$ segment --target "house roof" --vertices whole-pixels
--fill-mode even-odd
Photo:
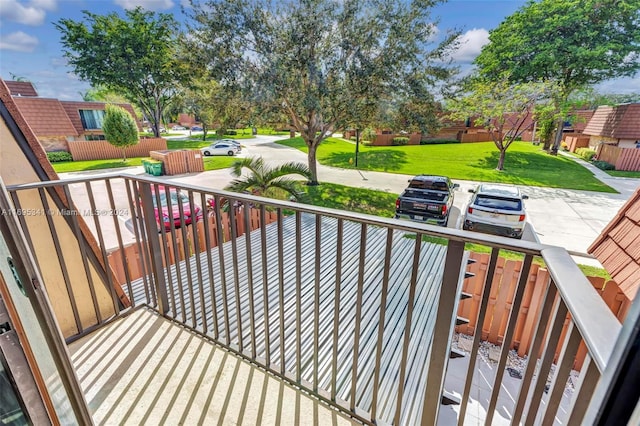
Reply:
[[[36,90],[32,83],[27,81],[5,81],[5,83],[11,95],[11,96],[26,97],[37,97],[38,95]]]
[[[56,99],[41,98],[35,97],[12,97],[21,114],[29,125],[36,136],[76,136],[80,134],[74,126],[71,121],[61,102]]]
[[[589,121],[583,132],[588,135],[608,137],[618,139],[640,139],[640,103],[634,103],[630,104],[625,104],[614,106],[599,106]]]
[[[625,204],[588,249],[588,253],[593,254],[616,282],[620,288],[630,300],[634,298],[640,285],[640,187]]]
[[[576,110],[571,112],[570,111],[571,121],[571,126],[575,132],[583,132],[589,122],[593,116],[596,110]]]

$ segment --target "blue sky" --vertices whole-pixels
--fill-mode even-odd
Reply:
[[[81,99],[80,93],[85,92],[90,86],[73,75],[62,55],[59,33],[52,24],[62,18],[82,19],[82,9],[99,14],[114,12],[122,14],[125,9],[133,8],[139,5],[158,12],[171,13],[181,20],[180,3],[187,0],[0,0],[0,76],[7,81],[15,77],[21,77],[33,82],[41,96],[69,100]],[[525,0],[451,0],[435,8],[433,16],[439,18],[438,30],[443,32],[453,28],[461,30],[464,44],[455,56],[456,61],[464,67],[468,66],[484,44],[488,42],[488,31],[496,27],[506,17],[525,4]],[[603,92],[618,93],[640,93],[640,76],[633,79],[616,80],[603,83],[598,89]]]

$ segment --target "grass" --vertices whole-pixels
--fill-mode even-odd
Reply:
[[[432,174],[445,175],[454,179],[497,182],[530,186],[550,187],[615,193],[615,190],[596,179],[591,172],[570,159],[560,156],[552,156],[542,151],[539,147],[526,142],[515,142],[507,152],[504,171],[495,170],[498,161],[499,153],[492,141],[480,143],[374,147],[361,145],[358,159],[359,169],[406,174]],[[353,164],[355,147],[353,143],[337,138],[327,138],[318,149],[317,156],[320,163],[331,166],[345,168],[354,168]],[[307,147],[300,137],[277,142],[307,152]]]
[[[141,161],[149,157],[128,158],[126,162],[120,160],[94,160],[78,161],[60,162],[52,163],[53,168],[57,173],[61,173],[85,171],[106,169],[127,167],[138,166],[142,165]],[[238,159],[236,157],[222,156],[217,156],[213,157],[204,157],[204,170],[207,171],[228,168]]]
[[[611,176],[616,177],[636,178],[640,178],[640,171],[624,171],[611,170],[607,171],[604,171]]]
[[[125,162],[122,160],[111,159],[105,160],[91,160],[79,161],[57,162],[51,164],[57,173],[84,171],[117,168],[137,166],[141,166],[142,165],[141,161],[148,157],[139,157],[137,158],[130,158]]]
[[[209,157],[204,157],[204,170],[207,171],[223,169],[231,167],[232,164],[239,160],[235,157],[225,156],[213,156]]]
[[[306,202],[312,205],[380,216],[387,217],[393,217],[395,214],[395,201],[398,195],[382,191],[378,191],[327,183],[316,186],[303,186],[307,196]]]

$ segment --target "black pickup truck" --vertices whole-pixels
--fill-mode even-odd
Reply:
[[[419,175],[409,180],[409,185],[398,198],[396,201],[396,213],[395,218],[405,219],[442,226],[446,226],[448,218],[453,203],[454,195],[453,191],[460,185],[452,183],[450,179],[443,176]]]

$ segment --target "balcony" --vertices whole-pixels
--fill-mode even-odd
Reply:
[[[621,325],[564,249],[502,238],[183,185],[160,179],[112,175],[83,180],[54,181],[8,187],[16,212],[45,212],[41,215],[20,214],[19,220],[38,262],[59,271],[45,281],[59,325],[68,342],[75,369],[95,421],[193,423],[270,419],[276,423],[459,424],[581,424],[594,389],[612,354]],[[497,301],[510,308],[503,316],[488,303],[503,284],[495,278],[506,270],[499,251],[517,252],[522,260],[510,269],[516,276],[512,292]],[[509,352],[524,327],[531,330],[528,361],[518,382],[505,374]],[[503,338],[495,365],[488,366],[478,352],[486,323]],[[466,354],[451,347],[455,329],[464,325],[472,338]],[[478,268],[477,257],[464,248],[469,243],[491,248],[487,263]],[[573,367],[581,369],[574,392],[562,398]],[[464,288],[474,274],[481,278],[477,301]],[[540,296],[540,308],[523,318],[527,300],[535,293]],[[539,269],[549,270],[544,279],[530,278]],[[71,231],[75,254],[70,253],[66,229]],[[155,220],[164,214],[156,205],[178,219]],[[582,345],[587,355],[576,361]],[[462,312],[473,312],[473,318],[462,318]],[[166,197],[174,191],[186,197]],[[215,207],[205,209],[211,198]]]

